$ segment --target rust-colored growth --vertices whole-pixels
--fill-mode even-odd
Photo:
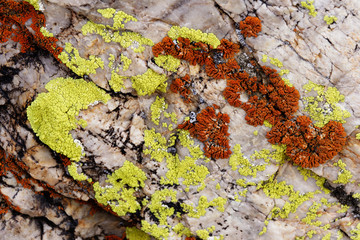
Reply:
[[[290,118],[299,108],[298,104],[300,97],[299,91],[294,88],[296,87],[291,87],[285,84],[285,83],[279,75],[276,70],[265,66],[261,67],[264,71],[270,82],[266,86],[266,91],[264,90],[262,94],[268,94],[270,101],[274,104],[275,108],[281,111],[285,118]]]
[[[25,188],[30,189],[35,193],[43,195],[44,191],[48,192],[50,197],[55,198],[61,197],[56,193],[51,185],[42,182],[32,177],[28,174],[29,168],[24,163],[17,159],[12,155],[6,154],[5,150],[0,147],[0,177],[4,176],[10,173],[14,176],[18,184]],[[11,203],[8,199],[8,197],[0,193],[1,196],[10,207],[16,211],[20,211],[19,207],[11,205]],[[36,191],[36,188],[42,188],[42,191]]]
[[[208,57],[205,62],[206,63],[205,70],[207,75],[215,79],[224,79],[228,78],[230,74],[240,69],[240,67],[235,59],[233,58],[228,59],[227,61],[223,63],[215,64],[214,58]]]
[[[245,37],[257,37],[257,35],[261,30],[261,21],[260,19],[256,17],[249,16],[247,17],[246,17],[244,21],[240,21],[239,26],[240,31],[241,29],[241,34]]]
[[[70,164],[71,166],[71,162],[69,158],[61,154],[59,154],[60,159],[65,167],[69,166]]]
[[[152,49],[154,56],[156,57],[160,55],[171,55],[176,58],[188,61],[192,66],[197,64],[202,65],[204,64],[209,52],[213,48],[209,45],[201,42],[192,43],[189,39],[180,37],[176,40],[172,40],[169,36],[165,36],[162,41],[154,45]]]
[[[184,77],[173,80],[170,86],[170,90],[175,93],[179,93],[184,99],[185,104],[186,103],[190,103],[191,101],[190,96],[190,92],[191,92],[189,88],[191,83],[190,77],[188,74],[184,76]]]
[[[250,78],[248,73],[244,72],[238,72],[231,74],[227,81],[227,86],[223,93],[224,97],[226,98],[230,105],[237,107],[241,107],[247,114],[245,118],[248,124],[255,126],[262,125],[265,120],[269,121],[272,125],[281,120],[286,120],[292,118],[292,116],[298,109],[298,103],[300,96],[298,91],[293,87],[287,86],[276,71],[268,67],[263,67],[262,69],[266,79],[266,83],[262,83],[255,77]],[[245,92],[249,98],[247,102],[242,102],[240,99],[240,95]]]
[[[226,39],[221,39],[221,43],[217,48],[217,50],[222,52],[225,59],[232,58],[234,57],[235,53],[237,53],[240,51],[240,47],[239,45],[232,42]]]
[[[126,236],[125,231],[122,236],[123,237],[119,237],[115,235],[111,235],[105,236],[105,240],[125,240],[126,238]]]
[[[286,152],[292,161],[302,167],[307,167],[309,168],[316,167],[325,162],[331,159],[341,151],[346,142],[346,134],[341,123],[335,121],[331,121],[321,128],[319,128],[313,125],[310,118],[306,116],[300,116],[295,120],[290,120],[278,122],[267,134],[268,141],[272,144],[285,144],[287,147]]]
[[[185,240],[196,240],[196,238],[194,237],[186,237]]]
[[[62,48],[57,46],[56,43],[59,40],[54,37],[46,37],[41,33],[40,28],[45,26],[45,19],[44,15],[40,12],[36,11],[32,5],[24,1],[20,2],[16,2],[11,0],[0,0],[0,43],[6,42],[10,39],[21,44],[21,52],[25,52],[30,50],[34,50],[34,46],[36,45],[45,50],[49,51],[56,59],[60,61],[58,57],[62,50]],[[29,28],[24,24],[30,20],[32,22]]]
[[[230,149],[228,135],[229,137],[228,128],[228,124],[230,121],[229,115],[220,113],[216,114],[214,107],[207,107],[198,114],[196,118],[196,122],[190,124],[190,119],[177,127],[180,129],[189,130],[191,136],[196,138],[205,144],[204,148],[205,156],[214,158],[215,159],[224,158],[228,158],[231,153]]]
[[[258,90],[257,83],[257,78],[255,77],[250,78],[248,73],[246,72],[237,72],[239,73],[232,74],[230,78],[227,81],[227,86],[224,91],[223,94],[229,103],[231,105],[235,107],[241,107],[243,103],[240,99],[240,95],[245,92],[249,95]]]

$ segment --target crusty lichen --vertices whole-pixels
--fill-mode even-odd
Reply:
[[[167,160],[166,158],[167,166],[168,170],[166,174],[166,178],[162,177],[160,181],[161,184],[179,184],[179,179],[183,179],[182,184],[186,185],[185,191],[189,191],[189,185],[196,185],[201,184],[200,190],[206,187],[204,181],[206,177],[209,173],[208,169],[205,166],[196,164],[197,159],[191,156],[187,156],[182,160],[180,160],[178,155],[168,155]]]
[[[268,55],[264,54],[263,53],[261,61],[265,63],[266,62],[270,59],[270,64],[277,67],[278,68],[280,68],[279,75],[282,76],[290,73],[290,70],[288,69],[280,69],[284,66],[282,62],[278,59],[273,57],[269,57]],[[291,84],[289,79],[285,78],[282,78],[285,84],[291,87],[294,85],[292,84]]]
[[[159,56],[154,58],[155,62],[158,66],[162,67],[168,71],[176,72],[179,67],[181,62],[180,60],[176,58],[171,55],[159,55]]]
[[[326,178],[322,177],[318,175],[312,171],[308,169],[304,169],[304,168],[299,167],[297,168],[301,175],[303,175],[304,179],[304,181],[306,181],[310,178],[314,179],[316,184],[324,193],[329,194],[330,192],[331,191],[323,186],[325,181],[326,181]]]
[[[256,177],[258,171],[264,171],[266,167],[269,164],[254,164],[250,163],[250,160],[244,157],[241,151],[241,146],[238,144],[236,144],[233,149],[233,154],[230,156],[229,160],[229,164],[232,168],[233,171],[238,170],[239,174],[243,176],[249,176]]]
[[[152,159],[153,159],[159,162],[162,162],[165,157],[169,156],[170,153],[166,152],[168,147],[166,138],[161,135],[161,134],[156,132],[155,129],[148,129],[150,130],[145,130],[144,135],[144,145],[145,149],[143,150],[144,154],[150,154]]]
[[[327,25],[331,25],[333,23],[337,21],[337,17],[333,16],[331,16],[325,15],[323,19],[327,24]]]
[[[54,37],[53,33],[49,32],[45,27],[41,27],[40,30],[41,33],[46,37]]]
[[[204,33],[200,30],[190,29],[186,27],[174,26],[168,31],[168,36],[173,39],[176,39],[180,37],[186,38],[190,39],[190,41],[207,43],[207,44],[211,45],[215,48],[216,48],[220,45],[220,41],[216,36],[215,34],[211,33]]]
[[[185,227],[182,223],[179,223],[175,225],[172,230],[180,236],[180,237],[184,235],[187,237],[190,237],[192,234],[189,228]]]
[[[360,140],[360,133],[357,133],[355,137],[357,140]]]
[[[77,168],[78,163],[76,162],[72,162],[68,167],[68,171],[71,176],[72,176],[74,180],[80,181],[84,181],[88,179],[88,178],[84,173],[80,173],[79,175],[78,170],[78,166]],[[91,178],[89,181],[91,182]]]
[[[133,76],[131,78],[132,82],[132,86],[137,92],[139,96],[149,95],[153,94],[156,90],[158,90],[162,92],[166,92],[167,83],[167,79],[166,75],[160,74],[151,69],[148,69],[144,74]]]
[[[127,71],[129,68],[132,62],[132,60],[126,56],[122,54],[121,55],[120,60],[123,62],[123,66],[122,71]]]
[[[210,207],[216,207],[218,211],[223,212],[225,211],[224,205],[226,204],[227,200],[227,199],[220,197],[215,198],[211,201],[210,202],[208,201],[206,196],[200,196],[197,207],[183,203],[181,203],[182,209],[186,212],[189,217],[196,218],[200,218],[200,217],[205,215],[206,213],[206,209]]]
[[[317,13],[315,9],[315,6],[313,5],[314,1],[315,0],[306,0],[306,2],[304,1],[301,2],[301,6],[309,10],[309,15],[314,17],[318,14]]]
[[[313,121],[315,122],[314,125],[318,127],[322,127],[326,125],[331,120],[340,122],[341,123],[345,123],[346,118],[350,117],[350,113],[339,106],[338,103],[344,101],[344,96],[334,87],[327,87],[313,83],[314,82],[310,81],[303,86],[306,92],[315,91],[318,95],[315,97],[311,96],[303,98],[306,106],[305,109],[310,115]]]
[[[175,203],[178,201],[177,198],[177,192],[174,190],[166,189],[162,189],[164,190],[159,190],[154,193],[151,197],[151,201],[150,202],[147,206],[151,212],[159,221],[160,226],[161,225],[168,225],[167,220],[167,218],[171,216],[175,213],[175,208],[166,206],[162,203],[165,201]]]
[[[335,163],[332,165],[336,166],[340,168],[340,172],[339,170],[337,178],[334,182],[335,183],[345,184],[349,183],[352,177],[353,177],[352,172],[346,169],[346,164],[340,159]]]
[[[152,103],[150,108],[151,112],[151,119],[154,124],[159,125],[160,117],[161,117],[161,113],[165,111],[167,109],[168,105],[165,101],[165,99],[164,98],[160,98],[157,96],[155,101]]]
[[[142,230],[147,233],[148,233],[152,236],[158,239],[167,239],[169,235],[169,229],[165,227],[160,227],[156,224],[151,224],[147,221],[146,220],[142,220],[141,223],[141,230]]]
[[[182,184],[186,186],[185,191],[189,191],[189,186],[191,185],[195,186],[200,184],[198,191],[204,189],[206,185],[205,185],[204,181],[206,177],[209,173],[209,170],[205,166],[197,164],[196,162],[201,159],[205,160],[203,153],[198,145],[194,146],[193,142],[189,144],[188,140],[190,137],[188,131],[183,130],[179,130],[178,134],[179,136],[180,143],[183,147],[188,148],[190,154],[180,161],[179,154],[171,155],[173,154],[167,154],[166,160],[168,171],[165,176],[161,178],[160,183],[163,184],[180,184],[179,180],[182,179]]]
[[[126,239],[131,240],[149,240],[151,239],[149,235],[139,229],[138,229],[135,227],[127,227],[126,230]]]
[[[136,192],[137,188],[144,187],[144,182],[147,178],[144,172],[139,168],[129,161],[125,161],[122,167],[118,169],[111,174],[106,181],[109,185],[102,187],[99,182],[95,182],[93,185],[96,200],[100,203],[104,205],[109,205],[112,211],[114,211],[117,215],[122,216],[126,215],[128,213],[134,213],[141,208],[140,204],[134,194]]]
[[[115,9],[111,8],[108,8],[104,9],[99,9],[97,10],[103,17],[108,18],[113,18],[114,14],[116,11]]]
[[[79,52],[76,48],[75,49],[71,43],[67,42],[65,45],[64,51],[61,52],[58,57],[65,65],[78,75],[80,76],[92,74],[95,74],[97,68],[104,68],[104,63],[101,58],[90,55],[88,59],[82,58],[79,53]]]
[[[209,238],[209,234],[214,232],[215,228],[215,226],[212,226],[206,229],[201,229],[196,231],[197,236],[201,239],[206,240]]]
[[[320,215],[322,214],[318,213],[318,209],[320,208],[322,204],[321,203],[313,202],[311,206],[310,206],[305,218],[304,217],[301,221],[309,225],[315,226],[319,227],[322,223],[320,220],[314,221],[316,218],[322,216]]]
[[[122,47],[126,48],[131,47],[135,52],[139,53],[144,51],[145,49],[144,45],[151,46],[155,44],[149,39],[144,37],[137,33],[131,32],[121,31],[124,27],[124,23],[131,21],[137,21],[137,19],[121,11],[114,13],[113,9],[109,9],[105,10],[100,9],[97,11],[107,18],[112,18],[114,22],[112,26],[109,25],[99,24],[89,21],[82,27],[82,31],[83,35],[92,34],[98,34],[103,38],[105,42],[115,42],[119,43]]]
[[[87,82],[83,79],[61,78],[56,78],[47,83],[45,88],[49,93],[40,93],[37,97],[27,109],[27,115],[32,128],[41,141],[48,145],[53,150],[68,157],[71,161],[79,161],[82,155],[82,147],[77,143],[74,140],[69,132],[77,127],[78,124],[84,125],[84,120],[80,121],[76,119],[76,117],[81,109],[87,109],[90,104],[99,101],[106,103],[111,97],[91,82]]]
[[[109,80],[109,84],[112,89],[116,92],[120,92],[121,90],[124,86],[124,80],[128,78],[125,76],[123,76],[115,72],[115,70],[112,70],[111,75],[111,79]]]
[[[352,236],[350,236],[350,238],[356,240],[360,239],[360,223],[358,223],[355,229],[350,230],[350,233],[354,235]]]
[[[275,217],[287,218],[290,213],[295,213],[298,207],[306,201],[314,197],[315,194],[321,193],[321,191],[317,190],[313,192],[302,193],[294,190],[292,185],[288,185],[285,181],[278,182],[277,180],[273,179],[273,175],[269,180],[263,182],[256,187],[259,189],[263,189],[264,192],[268,197],[278,199],[284,196],[288,196],[288,201],[286,201],[282,208],[276,206],[271,210],[271,214],[269,215],[268,219],[277,218]]]
[[[40,1],[41,0],[24,0],[34,6],[35,10],[44,10],[39,8],[41,8],[41,7],[43,8],[42,4]]]

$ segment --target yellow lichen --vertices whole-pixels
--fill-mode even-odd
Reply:
[[[134,213],[141,208],[140,204],[137,200],[135,194],[137,188],[144,187],[144,182],[147,178],[144,172],[139,168],[129,161],[125,161],[122,167],[118,169],[111,174],[106,181],[110,185],[102,187],[99,182],[95,182],[93,185],[96,200],[100,203],[104,205],[109,205],[112,211],[118,214],[116,215],[123,216],[129,213]]]
[[[331,16],[325,15],[323,19],[327,24],[327,25],[331,25],[333,23],[337,21],[337,17],[333,16]]]
[[[155,63],[159,66],[162,67],[168,71],[176,72],[178,68],[179,67],[181,62],[180,60],[176,58],[171,55],[158,55],[160,56],[153,58],[155,59]]]
[[[313,5],[314,1],[315,0],[306,0],[306,2],[304,1],[301,2],[301,6],[309,10],[309,15],[314,17],[318,14],[317,13],[315,9],[315,6]]]
[[[326,125],[330,120],[337,121],[341,123],[346,123],[345,118],[350,117],[350,113],[339,106],[338,103],[344,101],[344,95],[341,95],[339,91],[334,87],[327,87],[313,83],[310,81],[303,86],[306,92],[315,91],[318,95],[315,97],[312,96],[308,97],[304,97],[306,108],[305,106],[305,110],[310,114],[311,118],[315,121],[314,125],[318,127],[322,127]]]
[[[128,78],[126,76],[122,76],[116,73],[115,70],[112,70],[111,75],[111,79],[109,80],[109,84],[112,89],[116,92],[120,92],[121,90],[124,86],[124,80]]]
[[[149,95],[153,94],[156,90],[158,90],[162,92],[166,92],[167,83],[167,79],[166,75],[159,74],[154,71],[155,70],[149,69],[143,74],[141,75],[132,76],[131,78],[132,82],[132,86],[137,92],[139,96]]]
[[[80,76],[92,74],[95,74],[97,68],[104,68],[104,63],[101,58],[90,55],[88,59],[82,58],[79,53],[79,52],[76,48],[75,49],[71,43],[66,43],[65,46],[64,51],[62,51],[59,55],[59,59],[69,68],[78,75]]]
[[[168,32],[168,36],[173,39],[176,39],[180,37],[187,38],[191,40],[189,41],[199,42],[203,42],[211,45],[215,48],[216,48],[220,45],[220,41],[216,36],[215,34],[211,33],[204,33],[200,30],[190,29],[186,27],[173,26]]]
[[[129,69],[127,68],[129,68],[131,63],[132,63],[132,60],[124,55],[122,53],[120,59],[123,63],[123,69],[121,70],[125,71]]]
[[[340,159],[335,163],[332,165],[336,166],[340,168],[340,172],[339,170],[337,178],[334,182],[335,183],[339,183],[344,184],[349,183],[351,179],[353,176],[351,172],[345,168],[346,166],[346,164]]]
[[[144,232],[140,230],[135,227],[127,227],[126,230],[126,239],[131,240],[150,240],[150,236]]]
[[[61,78],[56,78],[47,83],[45,88],[49,93],[40,93],[27,109],[27,115],[32,128],[41,141],[48,145],[53,150],[66,156],[71,160],[78,162],[83,154],[81,145],[74,140],[69,132],[77,127],[79,123],[83,126],[86,126],[84,121],[75,120],[81,109],[87,109],[89,105],[97,101],[101,101],[105,103],[110,99],[110,96],[91,82],[87,82],[83,79]]]

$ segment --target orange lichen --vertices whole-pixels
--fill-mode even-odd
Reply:
[[[111,235],[105,236],[105,240],[125,240],[126,238],[126,236],[125,231],[122,236],[123,237],[119,237],[115,235]]]
[[[245,118],[248,124],[255,126],[262,125],[265,120],[269,121],[269,123],[274,124],[278,121],[291,118],[298,108],[298,103],[300,96],[298,91],[293,87],[287,86],[275,70],[268,67],[262,67],[261,70],[264,76],[264,81],[260,82],[256,77],[249,77],[249,74],[245,72],[239,72],[229,75],[227,82],[227,86],[223,93],[224,96],[231,106],[240,107],[248,113]],[[248,101],[243,103],[240,99],[240,95],[245,92],[248,96]]]
[[[59,154],[60,159],[65,167],[69,166],[70,164],[71,166],[71,162],[69,158],[61,154]]]
[[[170,90],[175,93],[179,93],[183,98],[185,103],[190,103],[191,101],[190,96],[190,92],[191,92],[189,88],[191,83],[190,77],[188,74],[181,78],[177,78],[174,80],[172,82],[170,86]]]
[[[256,17],[249,16],[247,17],[246,17],[244,21],[240,21],[239,26],[240,31],[241,29],[241,34],[245,37],[257,37],[257,35],[261,30],[261,21],[260,19]]]
[[[224,158],[228,158],[231,153],[229,143],[228,123],[230,122],[230,118],[227,114],[217,113],[213,107],[207,107],[200,112],[196,117],[196,122],[190,122],[190,119],[177,127],[180,129],[184,129],[189,131],[191,136],[196,138],[204,143],[204,150],[205,156],[214,158],[215,159]]]
[[[216,50],[220,51],[223,53],[223,57],[226,59],[235,57],[234,56],[236,52],[237,54],[240,50],[240,46],[239,45],[232,42],[226,39],[221,39],[221,43],[217,48]]]
[[[36,46],[48,51],[57,59],[60,61],[57,56],[62,52],[62,48],[57,46],[56,43],[58,40],[54,37],[45,37],[40,29],[45,26],[45,19],[44,15],[40,12],[36,11],[32,5],[24,1],[20,2],[16,2],[11,0],[0,0],[0,43],[6,42],[10,39],[21,44],[21,52],[25,52],[30,50],[34,50]],[[27,28],[26,22],[30,21],[31,19],[31,25]]]
[[[267,135],[268,141],[273,144],[284,144],[287,146],[286,153],[293,162],[303,167],[316,167],[325,162],[331,159],[341,151],[346,141],[346,134],[341,123],[335,121],[331,121],[321,128],[319,128],[313,125],[310,118],[306,116],[300,116],[295,120],[278,121]]]
[[[209,52],[212,48],[210,45],[201,42],[197,42],[193,43],[189,39],[180,37],[176,40],[172,40],[171,38],[166,36],[162,41],[154,45],[152,49],[154,56],[156,57],[161,54],[162,55],[171,55],[176,58],[188,61],[192,65],[198,64],[202,65],[204,64]]]
[[[231,105],[235,107],[240,107],[244,104],[243,103],[240,99],[240,95],[244,92],[250,95],[254,92],[258,90],[257,79],[258,78],[254,77],[250,78],[248,73],[246,72],[237,72],[239,73],[232,74],[227,81],[227,86],[224,91],[223,94],[229,103]]]
[[[215,63],[214,59],[210,57],[206,59],[205,64],[205,70],[207,75],[215,79],[227,79],[230,74],[235,72],[239,70],[241,68],[240,67],[235,59],[233,58],[228,59],[227,61],[222,63],[216,64]]]

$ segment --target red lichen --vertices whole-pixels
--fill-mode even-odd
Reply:
[[[178,126],[179,129],[184,129],[189,131],[192,137],[194,137],[204,143],[204,152],[205,156],[214,158],[215,159],[224,158],[228,158],[231,153],[230,149],[228,135],[229,137],[228,128],[228,124],[230,120],[228,114],[216,113],[215,109],[211,107],[207,107],[200,112],[196,117],[196,122],[192,123],[189,120]]]
[[[274,126],[267,136],[272,144],[287,144],[287,153],[292,161],[302,166],[313,167],[330,159],[340,151],[345,142],[345,133],[340,123],[330,122],[324,127],[319,129],[312,125],[311,121],[305,117],[300,117],[294,121],[293,116],[299,107],[298,103],[300,98],[299,92],[293,87],[286,85],[277,71],[268,67],[262,67],[251,58],[250,63],[256,71],[256,76],[251,76],[242,69],[235,58],[235,54],[239,52],[240,46],[225,39],[221,39],[221,43],[215,50],[208,44],[199,42],[195,43],[185,38],[180,38],[176,40],[166,37],[152,48],[154,55],[171,55],[179,59],[187,61],[193,65],[197,64],[201,66],[205,65],[205,71],[208,76],[214,79],[227,79],[227,86],[223,93],[230,105],[242,108],[246,113],[245,119],[248,124],[255,126],[262,125],[265,120]],[[208,107],[198,114],[196,118],[179,125],[178,128],[189,130],[190,134],[204,143],[204,151],[206,156],[214,158],[227,158],[230,154],[227,127],[229,120],[228,115],[219,113],[217,116],[214,108]],[[256,17],[249,16],[238,25],[243,37],[256,37],[261,30],[261,21]],[[170,86],[171,91],[179,93],[184,97],[184,101],[188,103],[190,90],[187,86],[190,82],[188,75],[184,78],[176,78]],[[247,94],[247,101],[241,100],[241,94]],[[290,128],[285,124],[291,124]]]
[[[237,54],[240,50],[240,46],[239,45],[232,42],[226,39],[221,39],[221,43],[217,48],[216,50],[220,51],[223,53],[223,57],[226,59],[235,57],[234,56],[236,52]]]
[[[287,86],[275,70],[267,67],[263,67],[259,70],[262,70],[266,84],[258,81],[257,77],[249,77],[249,74],[245,72],[239,72],[228,76],[227,85],[223,93],[224,96],[231,106],[240,107],[248,113],[245,118],[248,124],[255,126],[262,125],[265,120],[269,121],[272,125],[278,121],[291,118],[298,108],[298,103],[300,96],[298,91],[293,87]],[[245,92],[248,96],[248,101],[243,103],[240,99],[240,95]]]
[[[125,231],[122,236],[123,237],[119,237],[115,235],[111,235],[105,236],[105,240],[125,240],[126,238],[126,236]]]
[[[246,93],[250,95],[258,90],[257,78],[255,77],[250,78],[248,73],[246,72],[237,72],[239,73],[232,74],[227,81],[227,86],[224,91],[223,94],[229,103],[231,105],[235,107],[240,107],[243,103],[240,99],[240,95],[245,92]]]
[[[165,36],[162,41],[154,45],[152,49],[154,56],[156,57],[161,54],[162,55],[171,55],[176,58],[188,61],[192,65],[198,64],[202,65],[204,64],[209,52],[212,48],[210,45],[200,42],[191,43],[189,39],[180,37],[176,40],[171,39],[169,36]]]
[[[62,52],[62,48],[57,46],[56,43],[58,40],[54,37],[46,37],[41,33],[40,29],[45,26],[45,19],[44,15],[40,12],[36,11],[32,5],[24,1],[20,2],[16,2],[11,0],[0,0],[0,43],[6,42],[10,39],[21,44],[21,52],[25,52],[30,50],[34,50],[36,46],[48,51],[57,59],[60,61],[57,56]],[[31,25],[29,27],[25,24],[29,21],[31,21]]]
[[[71,166],[71,162],[69,158],[61,154],[59,154],[60,159],[65,167],[69,166],[70,164]]]
[[[181,78],[177,78],[174,80],[172,82],[170,86],[170,90],[175,93],[179,93],[183,98],[185,103],[190,103],[191,101],[190,96],[190,92],[191,92],[189,88],[191,83],[190,77],[188,74]]]
[[[293,162],[303,167],[316,167],[325,162],[331,159],[341,151],[346,141],[346,134],[341,123],[335,121],[331,121],[321,128],[319,128],[313,125],[309,117],[305,116],[300,116],[295,120],[290,120],[278,122],[267,134],[268,141],[272,144],[284,144],[287,146],[286,153]]]
[[[215,79],[224,79],[228,78],[229,75],[239,70],[241,68],[240,67],[235,59],[233,58],[228,59],[227,61],[222,63],[216,64],[215,63],[214,59],[210,57],[208,57],[205,62],[205,70],[207,75]]]
[[[257,35],[261,30],[261,21],[260,19],[256,17],[249,16],[247,17],[246,17],[244,21],[240,21],[239,25],[239,29],[240,29],[243,36],[246,37],[257,37]]]

